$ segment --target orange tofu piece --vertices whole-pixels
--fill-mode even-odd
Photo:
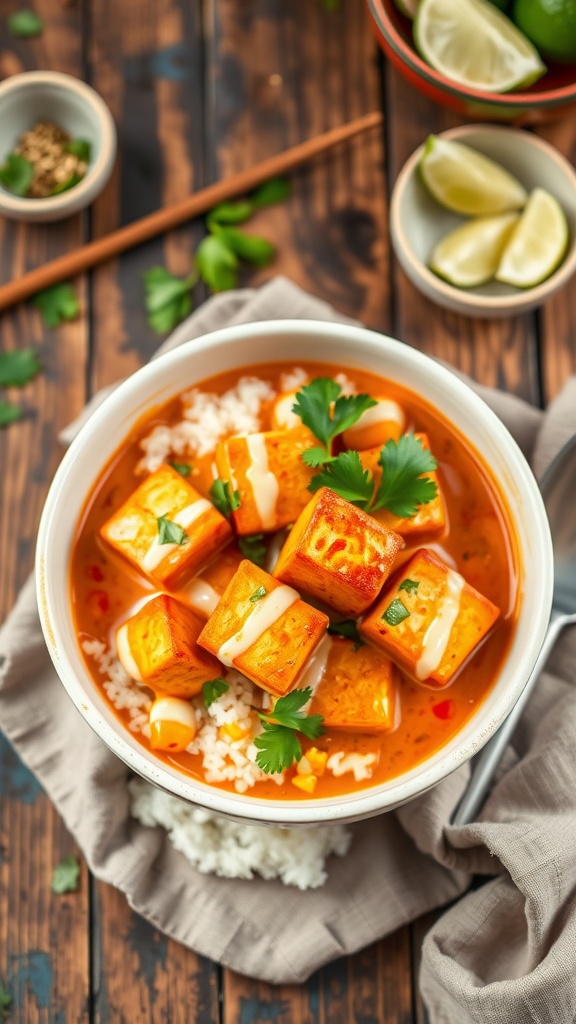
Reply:
[[[325,633],[329,621],[326,615],[305,603],[293,589],[282,585],[266,572],[246,559],[241,564],[226,589],[216,609],[205,625],[198,639],[198,643],[225,664],[235,668],[269,693],[282,696],[296,685],[301,672]]]
[[[395,584],[388,588],[360,626],[359,631],[362,636],[380,647],[391,658],[417,680],[438,687],[445,686],[462,666],[491,628],[500,614],[498,608],[446,565],[431,550],[419,549],[398,575]]]
[[[298,518],[281,550],[274,572],[276,578],[324,602],[346,616],[356,617],[367,609],[377,597],[391,570],[396,555],[404,546],[403,540],[394,532],[328,488],[320,488]]]
[[[346,448],[361,451],[375,447],[381,448],[388,440],[392,439],[396,441],[404,431],[406,420],[404,410],[397,402],[381,397],[375,398],[377,404],[366,410],[354,425],[344,432],[342,436]]]
[[[445,505],[438,480],[437,473],[433,471],[422,475],[436,483],[437,489],[437,495],[432,501],[424,505],[420,505],[414,517],[405,518],[399,517],[386,509],[380,509],[371,514],[381,523],[404,537],[408,543],[420,543],[424,540],[430,540],[439,536],[445,531],[447,520]],[[361,452],[360,458],[364,469],[370,470],[374,479],[378,488],[382,475],[382,468],[379,464],[381,446]],[[429,443],[427,434],[417,432],[414,436],[421,441],[423,447],[429,450]]]
[[[178,472],[166,465],[151,474],[101,528],[101,537],[156,584],[173,588],[197,571],[231,540],[232,534],[231,526],[215,507],[188,483]],[[159,521],[161,517],[183,529],[185,536],[182,543],[161,542]]]
[[[157,692],[187,699],[200,692],[203,683],[220,675],[221,667],[217,661],[197,645],[196,641],[202,628],[202,622],[191,610],[169,595],[162,594],[150,600],[118,629],[115,637],[119,659],[130,676]]]
[[[239,493],[240,506],[231,513],[238,535],[277,531],[294,522],[312,496],[307,488],[315,472],[304,464],[301,457],[303,452],[317,443],[309,432],[303,430],[273,431],[226,439],[217,446],[215,459],[219,477],[225,482],[230,482],[231,490]]]
[[[398,670],[391,660],[376,648],[368,645],[357,647],[354,641],[337,637],[332,637],[324,674],[316,690],[310,706],[310,714],[321,714],[327,727],[345,731],[379,732],[390,730],[395,724],[399,677]]]
[[[189,606],[204,620],[209,618],[244,557],[235,543],[231,544],[219,553],[217,557],[196,576],[187,582],[185,586],[176,593],[178,599]]]

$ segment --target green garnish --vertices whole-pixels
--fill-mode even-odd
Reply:
[[[206,708],[209,708],[213,702],[229,690],[229,685],[221,676],[206,682],[202,685],[202,692]]]
[[[51,885],[52,892],[59,894],[76,891],[78,888],[80,873],[80,865],[78,860],[73,854],[69,854],[53,871]]]
[[[211,228],[213,235],[239,258],[253,264],[258,267],[264,267],[271,261],[275,254],[275,246],[264,238],[246,233],[237,227],[229,226],[222,226],[216,223],[212,223]]]
[[[373,398],[364,394],[348,396],[342,396],[340,384],[330,378],[316,378],[297,392],[295,402],[292,409],[322,444],[323,448],[315,447],[303,453],[303,461],[314,468],[331,460],[331,444],[335,438],[353,425],[367,409],[377,404]]]
[[[214,292],[218,292],[235,288],[237,283],[238,257],[220,238],[213,234],[209,234],[201,242],[196,253],[196,264],[201,278]]]
[[[238,545],[243,556],[251,561],[258,566],[262,567],[265,559],[267,548],[262,542],[264,538],[264,534],[256,534],[251,536],[238,538]]]
[[[91,153],[91,143],[87,140],[79,138],[74,138],[64,145],[64,151],[73,154],[80,160],[87,163],[90,161]]]
[[[267,592],[266,588],[263,586],[259,586],[250,597],[249,600],[251,603],[255,603],[260,600],[266,596]]]
[[[274,205],[284,201],[291,196],[292,188],[291,182],[287,178],[275,177],[265,182],[254,191],[251,196],[251,201],[253,209],[261,208],[270,205]]]
[[[32,349],[24,349],[0,353],[0,387],[22,387],[34,378],[41,368],[37,353]]]
[[[167,463],[184,478],[189,476],[193,466],[189,463],[182,463],[171,461]]]
[[[415,581],[411,579],[407,578],[401,582],[398,588],[399,591],[405,591],[409,593],[414,593],[418,591],[419,585],[419,581]]]
[[[183,545],[187,542],[188,537],[184,529],[178,524],[167,519],[166,514],[157,518],[158,537],[160,545],[169,544]]]
[[[410,616],[410,612],[399,598],[395,598],[382,615],[382,619],[386,621],[388,625],[393,626],[397,625]]]
[[[70,177],[56,186],[50,194],[55,195],[60,194],[76,186],[83,179],[83,175],[79,175],[75,171]]]
[[[44,22],[34,11],[28,10],[20,10],[10,15],[7,19],[7,27],[9,32],[13,37],[20,38],[30,38],[42,34],[44,27]]]
[[[25,195],[31,183],[33,177],[34,171],[32,164],[22,156],[14,153],[7,154],[4,164],[0,168],[0,182],[3,186],[14,194],[21,197]]]
[[[313,478],[308,487],[309,491],[316,492],[320,487],[325,486],[331,489],[347,500],[365,509],[369,507],[372,497],[374,488],[373,481],[368,471],[363,469],[358,451],[345,451],[328,463],[322,471]]]
[[[215,506],[225,518],[230,518],[232,512],[237,510],[240,506],[240,499],[238,489],[232,492],[230,483],[217,478],[214,482],[209,492],[211,500]]]
[[[192,311],[192,301],[190,292],[198,280],[198,275],[195,270],[183,279],[177,278],[162,267],[156,266],[142,274],[145,293],[145,305],[148,316],[148,324],[158,333],[164,333],[171,330],[187,316]]]
[[[330,623],[327,630],[328,634],[343,638],[355,640],[354,651],[365,645],[365,642],[359,634],[357,623],[354,619],[347,619],[340,622],[334,623]]]
[[[301,758],[302,754],[301,745],[296,733],[299,732],[314,740],[324,732],[322,715],[307,716],[301,711],[313,696],[310,686],[302,690],[294,690],[277,700],[273,709],[268,713],[258,712],[264,732],[253,741],[258,751],[255,762],[265,773],[274,774],[284,771]]]
[[[52,328],[58,326],[63,322],[75,319],[79,315],[80,305],[71,284],[65,282],[50,287],[36,294],[32,300],[32,304],[40,310],[45,326]]]
[[[12,404],[5,400],[0,399],[0,428],[7,427],[10,423],[15,422],[21,419],[23,415],[23,411],[20,406]]]
[[[249,200],[240,200],[235,202],[225,201],[219,204],[210,211],[207,218],[207,224],[211,228],[213,224],[220,224],[225,225],[243,223],[253,214],[253,203]]]
[[[4,1018],[8,1017],[12,1002],[12,998],[4,987],[2,981],[0,981],[0,1015]]]

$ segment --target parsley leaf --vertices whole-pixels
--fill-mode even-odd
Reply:
[[[223,226],[213,222],[210,226],[214,236],[222,242],[239,258],[260,267],[266,266],[275,255],[275,246],[264,238],[246,233],[237,227]]]
[[[410,613],[404,604],[399,598],[395,598],[382,615],[382,619],[386,621],[388,625],[393,626],[397,625],[410,616]]]
[[[328,634],[331,635],[353,640],[355,641],[355,650],[365,645],[365,641],[361,637],[358,631],[357,621],[351,619],[347,619],[340,622],[334,623],[330,623],[327,630]]]
[[[342,453],[335,458],[318,474],[314,477],[308,486],[308,490],[315,492],[322,486],[328,487],[350,502],[365,508],[372,498],[373,490],[373,481],[368,470],[364,470],[358,451],[351,450]]]
[[[207,218],[207,223],[210,229],[216,224],[235,224],[242,223],[249,219],[253,212],[253,203],[249,200],[240,200],[235,202],[224,201],[212,209]]]
[[[182,463],[171,461],[167,463],[184,478],[188,477],[190,474],[193,466],[189,463]]]
[[[302,452],[302,461],[308,466],[312,468],[317,468],[333,460],[332,457],[326,448],[322,447],[313,447]]]
[[[78,860],[73,854],[69,854],[53,871],[51,885],[52,892],[59,894],[75,891],[77,891],[80,873],[80,865]]]
[[[160,545],[170,544],[183,545],[188,541],[188,536],[184,529],[178,524],[167,519],[166,514],[157,518],[158,537]]]
[[[229,685],[221,676],[206,682],[202,685],[202,692],[206,708],[209,708],[213,702],[229,690]]]
[[[301,744],[294,730],[283,726],[271,724],[263,721],[263,732],[254,741],[254,745],[257,749],[256,763],[264,772],[272,774],[280,773],[302,757]]]
[[[12,998],[9,994],[4,987],[3,983],[0,980],[0,1015],[4,1018],[8,1017],[11,1004],[12,1004]]]
[[[228,481],[224,482],[218,477],[211,487],[209,492],[211,500],[215,506],[225,518],[230,518],[232,512],[236,510],[240,507],[239,490],[231,491],[231,485]]]
[[[32,300],[32,304],[40,310],[44,325],[51,328],[59,326],[62,322],[75,319],[79,315],[80,305],[71,284],[65,282],[50,287],[36,294]]]
[[[329,459],[331,443],[336,437],[354,424],[367,409],[377,404],[373,398],[364,394],[345,396],[341,395],[341,387],[332,378],[315,378],[308,385],[304,385],[297,394],[292,410],[312,432],[317,439],[324,445]],[[319,455],[319,449],[311,449],[315,452]]]
[[[399,591],[405,591],[409,593],[414,593],[418,591],[419,585],[419,581],[415,581],[411,579],[407,578],[401,582],[398,588]]]
[[[282,178],[276,177],[265,182],[254,191],[251,196],[251,203],[254,208],[259,208],[279,203],[290,197],[292,190],[291,182],[286,178]]]
[[[0,183],[7,189],[17,196],[25,196],[33,177],[34,171],[32,164],[22,156],[14,153],[7,154],[4,164],[0,168]]]
[[[76,156],[80,160],[87,163],[90,161],[91,155],[91,143],[87,140],[80,138],[73,138],[63,147],[64,152],[70,153]]]
[[[201,278],[213,291],[217,292],[236,288],[237,280],[238,258],[232,250],[225,244],[223,240],[215,235],[211,234],[203,239],[196,252],[196,262]]]
[[[0,399],[0,428],[6,427],[9,424],[21,419],[23,415],[21,407]]]
[[[259,586],[249,598],[250,603],[255,603],[257,602],[266,596],[267,592],[266,588],[263,586]]]
[[[192,301],[190,293],[197,280],[197,274],[194,270],[184,279],[177,278],[163,267],[157,266],[150,269],[142,274],[145,293],[145,304],[148,315],[148,323],[156,333],[165,333],[173,329],[192,311]]]
[[[386,508],[396,516],[410,517],[416,514],[419,505],[427,504],[437,496],[437,483],[422,475],[437,469],[437,462],[432,455],[413,434],[406,434],[401,436],[397,442],[390,439],[381,450],[379,462],[382,467],[382,476],[372,509]]]
[[[253,741],[258,751],[256,762],[261,769],[268,773],[276,773],[290,767],[294,761],[298,761],[302,754],[300,742],[293,732],[297,731],[314,740],[324,732],[322,715],[307,716],[302,710],[312,698],[312,691],[310,687],[301,690],[296,689],[276,701],[273,709],[266,713],[258,712],[264,732]]]
[[[41,369],[41,365],[36,352],[32,348],[0,353],[0,387],[22,387],[32,380]]]
[[[238,545],[243,556],[259,566],[263,565],[267,550],[265,545],[261,543],[265,534],[256,534],[251,536],[238,538]]]
[[[13,13],[7,19],[7,24],[8,30],[13,37],[20,38],[30,38],[42,34],[44,28],[44,24],[42,20],[34,11],[28,10],[22,10]]]

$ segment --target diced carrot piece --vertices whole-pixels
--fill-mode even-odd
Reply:
[[[380,509],[372,513],[379,522],[406,539],[407,543],[420,543],[424,540],[431,539],[440,535],[446,530],[446,510],[436,471],[432,471],[423,475],[437,484],[437,496],[428,503],[420,506],[414,516],[405,518],[396,516],[386,509]],[[363,467],[371,472],[375,483],[378,488],[382,475],[382,469],[379,463],[381,447],[361,452],[360,456]],[[427,434],[417,432],[414,436],[421,441],[423,448],[429,450],[429,442]]]
[[[293,785],[307,793],[312,794],[316,788],[317,782],[316,776],[312,774],[301,775],[296,774],[291,780]]]
[[[321,776],[324,774],[328,757],[328,753],[315,747],[311,747],[306,752],[305,756],[310,766],[312,774],[317,776]]]
[[[351,640],[333,637],[323,677],[315,692],[310,708],[310,714],[321,714],[327,727],[345,731],[378,732],[390,730],[395,724],[399,675],[397,668],[382,652],[368,645],[359,646]],[[314,755],[308,750],[305,755],[312,763]]]
[[[248,730],[241,727],[237,722],[228,722],[219,727],[219,733],[222,738],[226,738],[232,742],[236,742],[245,738],[248,734]]]
[[[376,398],[377,405],[366,410],[355,424],[343,433],[342,437],[346,448],[361,451],[376,447],[380,448],[390,439],[397,441],[404,430],[405,424],[405,415],[403,410],[397,402],[384,398]]]

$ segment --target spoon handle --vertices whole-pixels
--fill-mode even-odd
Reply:
[[[476,819],[490,786],[495,771],[509,742],[542,670],[562,629],[570,617],[553,609],[549,625],[539,655],[526,685],[513,709],[495,734],[485,745],[475,759],[468,786],[451,820],[452,825],[465,825]]]

